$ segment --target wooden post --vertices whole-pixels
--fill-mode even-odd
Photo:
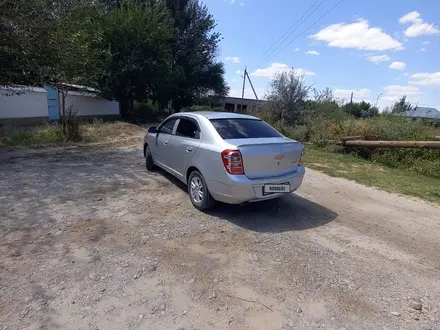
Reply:
[[[440,141],[377,141],[355,140],[350,140],[346,141],[339,141],[335,144],[339,145],[353,147],[381,148],[411,148],[434,149],[440,149]]]

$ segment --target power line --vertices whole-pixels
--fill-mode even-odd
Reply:
[[[321,0],[316,0],[307,10],[307,11],[303,13],[301,17],[292,25],[289,28],[284,34],[263,53],[263,56],[269,52],[275,45],[289,33],[306,14]],[[294,32],[293,30],[292,34]]]
[[[316,24],[322,19],[326,16],[339,5],[345,0],[341,0],[337,3],[329,10],[317,20],[309,26],[300,34],[290,42],[283,48],[272,56],[267,59],[270,59],[274,57],[284,50],[300,37]]]
[[[306,22],[308,18],[314,14],[318,9],[325,1],[326,0],[321,0],[321,1],[318,5],[294,30],[288,34],[288,36],[277,46],[263,59],[266,60],[275,52],[295,33],[302,24]]]

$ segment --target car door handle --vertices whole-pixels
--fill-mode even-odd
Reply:
[[[187,147],[186,150],[188,152],[192,152],[193,148],[191,147]]]
[[[162,144],[167,145],[168,143],[168,141],[164,141],[164,143]]]

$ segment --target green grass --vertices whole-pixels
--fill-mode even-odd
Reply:
[[[440,203],[440,179],[422,175],[406,169],[392,168],[359,158],[352,155],[335,153],[306,144],[306,157],[305,155],[306,166],[323,172],[331,176],[346,178],[370,186],[376,187],[386,191],[420,198],[431,202]]]

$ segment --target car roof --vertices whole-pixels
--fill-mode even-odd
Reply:
[[[197,111],[193,112],[185,112],[175,113],[175,115],[190,115],[201,116],[206,117],[206,118],[211,120],[212,119],[258,119],[258,118],[248,115],[236,113],[226,112],[203,111],[202,111]]]

